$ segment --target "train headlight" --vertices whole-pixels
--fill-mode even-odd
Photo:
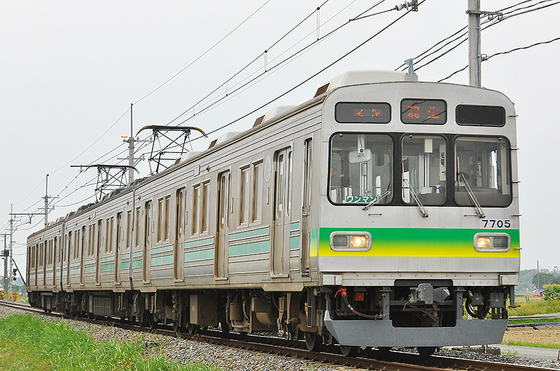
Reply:
[[[477,233],[474,237],[474,246],[477,251],[484,252],[505,252],[509,250],[511,246],[511,239],[508,233]]]
[[[371,234],[368,232],[341,232],[333,232],[330,237],[330,245],[332,250],[339,251],[368,251],[371,247]]]
[[[352,247],[357,248],[364,248],[368,246],[369,245],[369,241],[368,236],[364,235],[352,235],[350,238],[350,243]]]
[[[479,236],[476,240],[476,245],[477,249],[487,249],[491,247],[491,241],[489,237]]]

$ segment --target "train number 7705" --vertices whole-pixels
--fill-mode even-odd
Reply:
[[[487,219],[483,219],[482,221],[483,225],[483,228],[510,228],[511,224],[510,220],[501,220]]]

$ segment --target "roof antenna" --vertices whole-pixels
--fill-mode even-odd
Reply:
[[[405,76],[405,81],[418,81],[418,77],[414,72],[413,59],[411,58],[404,60],[405,65],[408,65],[408,71],[406,75]]]

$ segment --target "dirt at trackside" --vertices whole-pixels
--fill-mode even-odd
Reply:
[[[504,335],[503,342],[505,344],[512,341],[521,343],[540,344],[545,344],[554,346],[560,348],[560,327],[554,326],[542,326],[537,328],[529,327],[522,327],[508,328]]]

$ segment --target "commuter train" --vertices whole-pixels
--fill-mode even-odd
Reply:
[[[119,317],[150,325],[164,324],[194,332],[208,326],[241,333],[270,332],[289,339],[303,339],[308,349],[316,350],[323,344],[339,344],[343,354],[351,354],[361,347],[391,348],[397,346],[415,347],[427,355],[438,347],[500,343],[507,324],[507,306],[514,306],[514,288],[518,283],[520,259],[516,123],[514,105],[504,94],[487,89],[444,83],[420,82],[415,74],[390,71],[349,71],[321,86],[311,100],[296,106],[279,106],[256,120],[253,127],[244,132],[223,134],[204,151],[187,153],[164,171],[134,183],[45,227],[28,237],[27,283],[31,306],[85,316]]]

